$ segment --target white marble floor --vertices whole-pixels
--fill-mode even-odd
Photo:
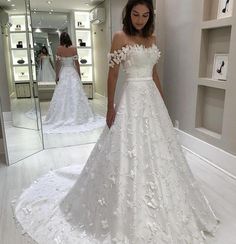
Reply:
[[[56,169],[74,164],[84,164],[86,161],[94,145],[95,144],[88,144],[78,146],[50,149],[42,151],[16,164],[9,167],[0,167],[0,244],[17,244],[34,243],[25,238],[16,227],[14,220],[12,216],[11,202],[15,197],[19,196],[23,189],[29,187],[32,182],[49,171],[50,170]],[[185,151],[189,164],[195,176],[199,181],[201,186],[218,217],[221,219],[221,224],[215,238],[207,242],[207,244],[236,244],[235,232],[236,232],[236,208],[236,181],[230,178],[223,173],[189,152]]]

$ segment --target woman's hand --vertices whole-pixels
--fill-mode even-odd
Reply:
[[[108,108],[107,114],[106,117],[106,122],[108,127],[110,128],[114,122],[116,114],[116,112],[114,108]]]
[[[59,81],[59,77],[56,77],[55,81],[56,83],[57,85]]]

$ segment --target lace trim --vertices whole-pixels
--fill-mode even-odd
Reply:
[[[139,50],[145,50],[149,51],[149,50],[154,48],[157,54],[158,61],[159,57],[160,59],[161,53],[156,44],[152,44],[152,46],[148,47],[143,46],[145,45],[133,44],[128,44],[126,45],[120,49],[116,50],[112,53],[111,52],[107,55],[109,66],[113,68],[117,64],[118,66],[121,62],[126,60],[126,57],[130,50],[134,50],[132,49]]]

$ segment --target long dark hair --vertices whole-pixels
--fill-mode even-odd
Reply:
[[[142,30],[142,33],[141,33],[143,37],[148,37],[152,35],[154,31],[154,12],[153,1],[151,0],[128,0],[127,4],[126,5],[123,10],[122,16],[123,20],[123,30],[127,35],[131,35],[133,36],[139,33],[138,30],[135,29],[132,23],[131,16],[131,12],[133,8],[134,7],[139,4],[143,4],[146,5],[149,10],[149,17],[148,21]]]
[[[66,46],[67,47],[72,46],[72,42],[68,33],[66,32],[62,32],[60,36],[60,45],[62,46]]]

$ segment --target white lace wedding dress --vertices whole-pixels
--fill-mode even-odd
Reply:
[[[40,179],[24,192],[18,201],[15,210],[16,217],[26,232],[39,243],[90,244],[203,244],[207,233],[213,234],[218,221],[193,177],[176,137],[172,124],[165,106],[157,88],[152,79],[152,70],[160,55],[158,48],[154,45],[148,48],[137,45],[128,45],[121,50],[110,55],[110,66],[122,62],[127,76],[120,101],[116,109],[117,111],[115,121],[110,130],[106,127],[94,148],[85,166],[70,167],[52,172]]]
[[[41,60],[42,58],[41,63],[39,67],[38,73],[37,80],[41,82],[55,82],[56,75],[54,70],[50,62],[50,56],[43,56],[42,55]]]
[[[59,76],[59,80],[58,84],[55,89],[52,99],[50,103],[49,109],[43,122],[43,129],[44,133],[53,133],[76,132],[83,132],[105,126],[105,118],[98,115],[94,115],[88,101],[88,99],[83,89],[82,83],[78,74],[74,66],[74,60],[78,59],[78,55],[71,57],[57,57],[61,63],[61,68]]]

